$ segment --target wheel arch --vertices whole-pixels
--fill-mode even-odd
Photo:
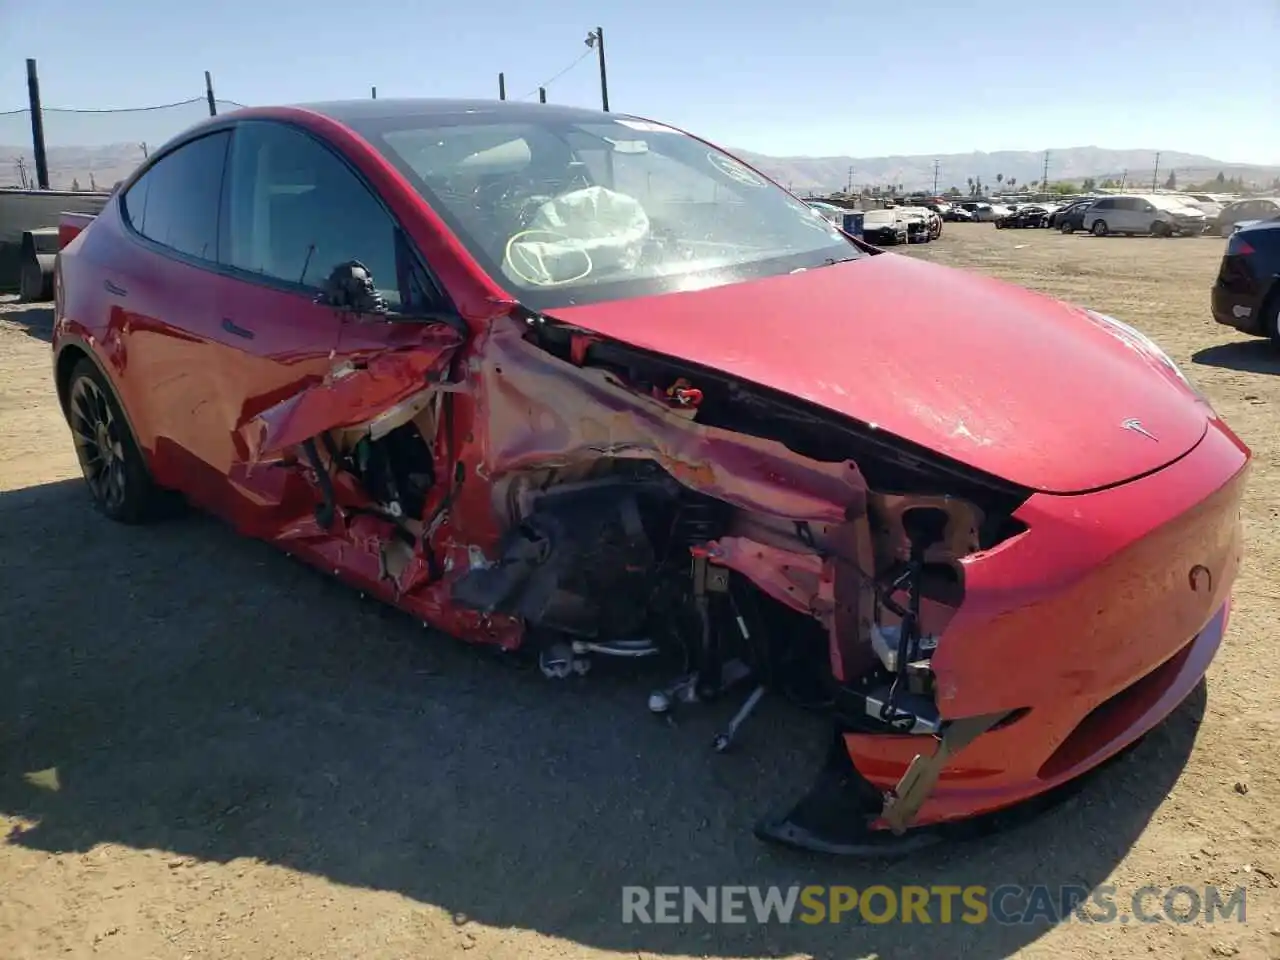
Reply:
[[[67,336],[58,346],[54,366],[55,386],[62,411],[66,416],[71,374],[82,360],[88,360],[98,371],[124,417],[126,425],[146,460],[147,452],[142,446],[140,435],[110,371],[90,344],[75,336]]]
[[[1280,337],[1276,337],[1265,325],[1269,323],[1271,310],[1276,310],[1280,315],[1280,274],[1271,278],[1268,291],[1261,300],[1259,311],[1259,319],[1262,326],[1263,335],[1273,339],[1280,344]],[[1278,316],[1276,325],[1280,333],[1280,316]]]

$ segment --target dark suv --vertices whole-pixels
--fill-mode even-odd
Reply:
[[[1073,233],[1083,229],[1083,220],[1085,213],[1094,202],[1094,197],[1074,202],[1053,213],[1050,218],[1049,226],[1058,228],[1062,233]]]

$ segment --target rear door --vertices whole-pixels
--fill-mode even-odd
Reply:
[[[226,468],[242,497],[232,506],[237,525],[255,527],[284,491],[263,489],[263,471],[253,469],[256,460],[294,452],[295,446],[333,429],[358,425],[423,388],[427,377],[442,370],[463,338],[453,326],[428,319],[440,306],[420,259],[409,247],[403,231],[357,170],[327,144],[301,128],[281,121],[253,120],[237,125],[229,158],[221,260],[230,276],[219,300],[219,350],[213,374],[219,385]],[[356,261],[369,271],[385,306],[386,316],[358,315],[333,307],[325,299],[326,282],[335,269]]]
[[[160,483],[181,489],[198,502],[207,502],[221,483],[217,470],[220,427],[216,414],[217,387],[209,371],[211,340],[217,328],[217,303],[221,278],[217,272],[218,212],[230,132],[223,129],[187,142],[153,160],[150,166],[122,195],[119,206],[123,229],[134,242],[127,255],[108,265],[103,281],[105,298],[119,314],[129,373],[120,384],[127,408],[133,411],[142,441],[153,449],[153,469]]]

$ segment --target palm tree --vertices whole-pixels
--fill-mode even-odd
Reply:
[[[970,197],[974,194],[974,178],[972,177],[967,178],[967,184]]]
[[[1001,173],[997,173],[997,183],[998,185],[1002,183],[1004,179],[1004,175]]]

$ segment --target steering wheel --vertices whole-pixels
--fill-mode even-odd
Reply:
[[[583,258],[584,266],[580,273],[564,279],[550,280],[545,279],[546,267],[541,261],[522,251],[518,245],[523,241],[573,241],[573,237],[560,231],[537,229],[522,229],[512,234],[504,247],[503,267],[528,286],[539,287],[555,287],[580,281],[589,276],[595,266],[587,249],[578,248],[575,252]]]
[[[534,184],[521,180],[499,179],[480,184],[473,192],[473,198],[477,206],[510,217],[512,222],[522,228],[528,225],[542,204],[554,198],[550,195],[539,192]]]

